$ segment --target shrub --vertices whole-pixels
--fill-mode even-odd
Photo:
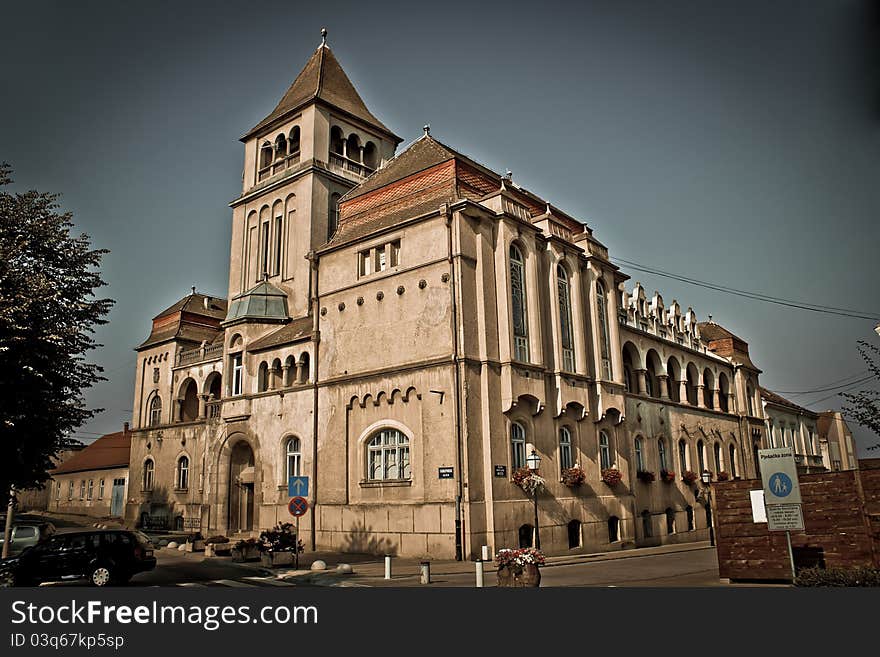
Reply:
[[[636,475],[638,479],[644,483],[652,483],[655,479],[655,474],[651,471],[637,471]]]
[[[800,571],[794,581],[794,586],[805,587],[880,587],[880,569],[865,567],[848,568],[834,567],[830,568],[810,567]]]
[[[301,540],[298,540],[293,523],[278,523],[274,528],[261,532],[259,539],[259,548],[261,552],[304,552],[305,547]]]
[[[576,486],[582,484],[586,479],[586,474],[583,469],[576,465],[573,466],[562,471],[562,481],[565,485],[572,486]]]
[[[601,478],[603,482],[610,486],[614,486],[618,484],[622,480],[622,476],[621,472],[617,469],[612,467],[602,470],[601,474]]]

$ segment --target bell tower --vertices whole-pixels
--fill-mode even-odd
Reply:
[[[286,292],[288,316],[295,319],[309,312],[309,265],[305,255],[332,239],[338,221],[337,200],[392,158],[401,140],[370,112],[326,42],[327,31],[322,29],[322,41],[271,113],[240,138],[245,147],[242,194],[231,203],[233,217],[230,262],[229,299],[234,298],[263,283]]]

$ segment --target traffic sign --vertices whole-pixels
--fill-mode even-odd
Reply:
[[[767,511],[768,531],[801,531],[805,530],[801,504],[775,504],[766,506]]]
[[[298,496],[303,497],[308,496],[309,486],[309,478],[306,476],[290,476],[288,479],[288,493],[290,497]]]
[[[302,497],[296,496],[291,499],[288,505],[289,512],[295,517],[299,517],[305,515],[309,508],[308,501]]]
[[[764,449],[758,451],[759,460],[765,497],[765,501],[768,506],[776,504],[801,504],[801,499],[796,466],[791,446],[782,448]]]

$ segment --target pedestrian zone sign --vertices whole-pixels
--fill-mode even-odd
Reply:
[[[781,504],[787,505],[794,504],[802,504],[794,455],[791,447],[758,450],[758,454],[766,505],[766,506]]]

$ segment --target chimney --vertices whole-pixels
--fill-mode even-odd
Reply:
[[[123,427],[123,433],[125,434],[129,433],[129,422],[124,422]]]

